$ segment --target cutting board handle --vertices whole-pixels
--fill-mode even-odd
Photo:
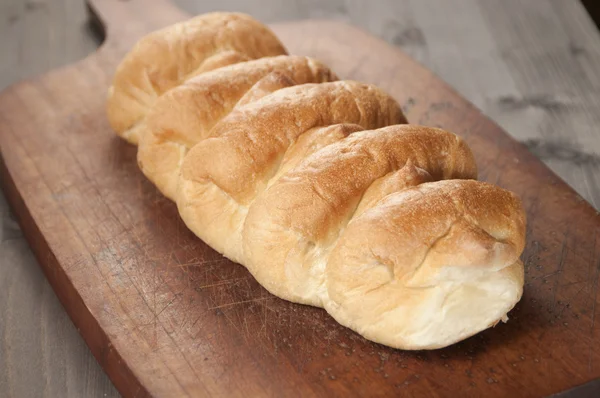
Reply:
[[[85,0],[88,8],[91,23],[101,34],[104,39],[103,47],[108,47],[115,50],[127,50],[142,36],[152,31],[182,20],[189,16],[168,0]]]

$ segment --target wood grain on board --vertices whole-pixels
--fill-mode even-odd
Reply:
[[[0,200],[0,396],[6,398],[34,397],[55,398],[110,398],[119,396],[117,391],[91,353],[43,274],[2,194]],[[98,41],[88,29],[85,3],[81,0],[1,0],[0,5],[0,91],[17,81],[81,59],[97,49]]]
[[[108,21],[108,41],[101,52],[80,63],[10,88],[0,98],[0,124],[4,190],[36,255],[53,287],[90,347],[119,390],[126,395],[264,395],[295,391],[307,394],[400,394],[451,395],[462,394],[498,396],[513,392],[529,395],[551,394],[600,376],[599,347],[591,344],[600,338],[596,315],[600,244],[598,214],[518,143],[513,141],[439,80],[397,50],[353,28],[332,22],[307,22],[279,25],[275,29],[292,52],[315,56],[330,64],[340,75],[382,85],[404,104],[410,121],[444,127],[465,137],[476,153],[483,178],[520,193],[529,211],[528,247],[523,257],[527,265],[526,295],[507,323],[448,349],[431,352],[407,353],[373,344],[336,324],[321,310],[288,303],[270,296],[239,266],[224,260],[185,230],[174,207],[147,182],[135,166],[135,149],[113,136],[103,115],[105,92],[115,64],[139,35],[185,16],[163,2],[120,2],[107,0],[94,5]]]

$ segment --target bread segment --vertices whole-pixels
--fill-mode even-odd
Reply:
[[[141,170],[166,196],[175,201],[178,176],[183,159],[189,150],[196,144],[214,134],[213,127],[236,107],[244,106],[282,88],[301,84],[329,82],[338,79],[329,68],[316,60],[301,56],[276,56],[232,65],[199,75],[165,93],[155,103],[138,129],[139,143],[137,159]]]
[[[519,258],[525,242],[525,216],[519,199],[512,193],[483,182],[464,180],[451,180],[427,183],[388,195],[375,206],[351,221],[334,248],[326,266],[326,290],[324,307],[337,321],[371,340],[390,346],[405,349],[431,349],[447,346],[488,328],[505,318],[522,296],[524,270]]]
[[[373,86],[351,81],[342,81],[329,83],[300,85],[280,90],[248,105],[236,109],[211,130],[211,138],[200,142],[186,156],[182,165],[177,196],[177,203],[180,214],[188,227],[206,242],[232,260],[243,263],[241,232],[248,209],[259,194],[264,191],[277,173],[289,148],[306,133],[315,128],[341,123],[356,124],[365,129],[377,128],[406,121],[397,103],[383,91]]]
[[[231,64],[269,56],[286,55],[286,50],[274,34],[264,25],[247,15],[239,13],[216,12],[202,15],[151,33],[139,40],[118,66],[109,91],[107,106],[107,114],[110,125],[121,137],[134,144],[138,143],[139,135],[138,125],[157,99],[165,92],[193,76]]]
[[[283,176],[265,192],[257,197],[250,207],[243,231],[244,263],[257,280],[272,293],[287,300],[321,306],[325,293],[325,268],[329,254],[364,199],[363,208],[371,206],[387,194],[420,183],[424,173],[430,180],[468,178],[476,178],[476,164],[469,148],[455,135],[439,129],[406,125],[398,125],[371,131],[358,132],[313,154]]]

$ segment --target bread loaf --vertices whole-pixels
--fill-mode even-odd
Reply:
[[[118,67],[109,91],[107,106],[107,115],[112,128],[122,137],[133,144],[138,143],[138,133],[136,127],[161,94],[191,77],[223,66],[264,57],[286,54],[286,50],[273,33],[265,26],[248,15],[237,13],[216,12],[202,15],[149,34],[141,39],[125,57]]]
[[[377,87],[352,81],[339,81],[327,67],[307,57],[278,56],[286,51],[264,26],[244,15],[215,13],[203,16],[149,36],[141,41],[119,67],[109,98],[109,118],[117,133],[134,143],[139,141],[138,163],[143,172],[168,197],[175,200],[182,219],[199,238],[227,257],[245,266],[270,293],[291,301],[322,307],[343,325],[376,342],[403,349],[433,349],[450,345],[502,321],[522,296],[524,269],[519,259],[525,243],[525,215],[520,201],[513,193],[477,180],[477,167],[470,149],[458,136],[437,128],[409,125],[396,101]]]
[[[264,58],[232,65],[199,75],[168,91],[157,100],[138,129],[139,135],[138,162],[141,170],[161,191],[164,195],[174,200],[175,196],[180,166],[186,153],[197,143],[207,138],[213,126],[230,112],[234,106],[243,106],[279,89],[297,84],[326,82],[336,80],[336,76],[326,66],[311,58],[300,56],[278,56]]]

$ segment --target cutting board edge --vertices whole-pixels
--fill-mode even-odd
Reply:
[[[81,336],[99,364],[109,377],[121,395],[141,397],[150,395],[133,371],[117,350],[105,350],[112,345],[111,339],[100,325],[96,316],[93,314],[61,265],[50,245],[36,223],[5,162],[4,156],[0,155],[0,185],[11,210],[14,214],[25,238],[54,292]],[[129,381],[134,379],[137,383],[133,384]]]

